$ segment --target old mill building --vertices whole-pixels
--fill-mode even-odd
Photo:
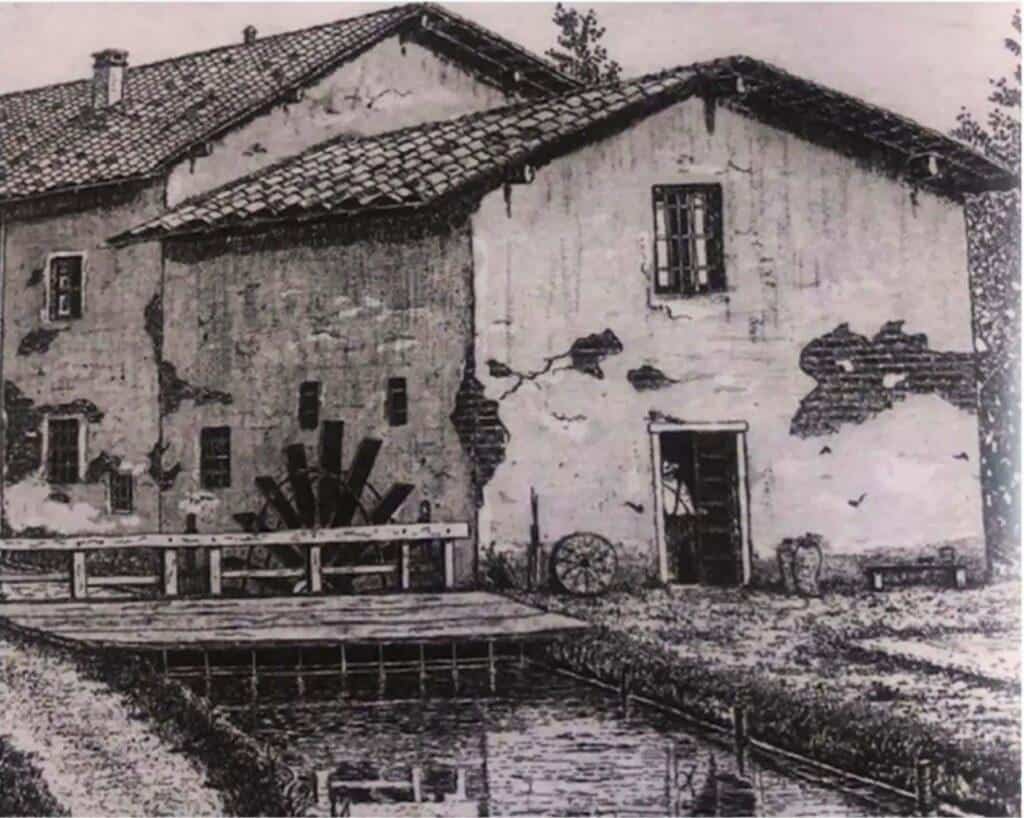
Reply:
[[[649,575],[678,582],[741,583],[784,537],[819,531],[839,555],[982,540],[975,374],[964,205],[967,196],[1013,187],[1015,177],[950,138],[882,109],[745,56],[687,65],[619,83],[585,88],[513,43],[435,5],[410,5],[269,38],[248,29],[237,45],[134,68],[121,50],[98,53],[92,79],[0,97],[4,426],[4,523],[18,536],[181,531],[192,513],[201,531],[228,532],[266,524],[266,504],[276,509],[275,525],[317,525],[300,486],[291,506],[272,502],[282,472],[327,446],[374,495],[344,512],[351,523],[432,518],[469,521],[474,535],[455,554],[459,582],[473,584],[482,547],[519,548],[529,538],[531,487],[543,499],[542,539],[550,543],[573,531],[598,531]]]

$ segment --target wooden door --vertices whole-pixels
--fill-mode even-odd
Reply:
[[[661,432],[662,492],[671,498],[673,481],[681,482],[690,498],[691,514],[684,511],[685,503],[677,503],[674,515],[668,504],[663,498],[664,528],[671,576],[676,582],[721,585],[738,585],[742,577],[742,537],[738,453],[738,433],[730,431],[681,431]]]

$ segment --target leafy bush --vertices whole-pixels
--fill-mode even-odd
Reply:
[[[0,737],[0,815],[31,816],[61,816],[71,814],[52,795],[31,757],[12,748]]]

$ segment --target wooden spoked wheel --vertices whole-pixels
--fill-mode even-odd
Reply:
[[[618,561],[615,548],[610,541],[600,535],[588,532],[576,532],[560,539],[555,545],[550,558],[550,574],[556,586],[563,591],[580,596],[594,596],[608,591],[614,582],[618,569]]]

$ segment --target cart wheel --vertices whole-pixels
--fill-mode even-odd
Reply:
[[[557,587],[571,594],[581,596],[592,596],[601,594],[609,590],[617,573],[617,557],[615,547],[605,538],[597,534],[585,532],[577,532],[564,537],[555,544],[550,561],[550,573]]]

